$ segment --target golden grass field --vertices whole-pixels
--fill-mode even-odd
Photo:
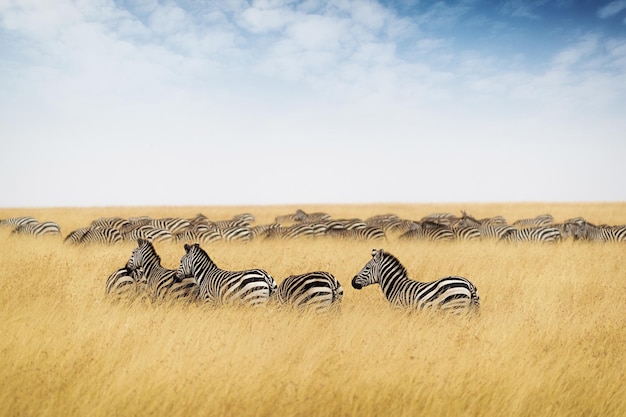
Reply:
[[[626,244],[565,241],[557,244],[510,244],[494,242],[406,242],[391,238],[383,242],[356,242],[327,239],[217,243],[204,247],[220,267],[232,269],[262,267],[279,281],[291,274],[323,269],[334,274],[344,286],[342,310],[318,314],[269,306],[259,309],[173,305],[111,305],[103,295],[106,277],[125,263],[135,245],[69,247],[60,238],[13,236],[4,228],[0,232],[0,346],[2,365],[0,369],[0,415],[5,416],[395,416],[626,416]],[[477,285],[481,299],[481,315],[470,317],[411,314],[389,308],[378,285],[356,291],[349,285],[352,278],[369,259],[372,247],[382,247],[402,260],[412,278],[427,281],[453,274],[465,276]],[[559,221],[580,215],[595,223],[626,224],[626,203],[528,204],[450,204],[302,206],[305,211],[326,211],[335,218],[360,217],[389,213],[416,220],[432,212],[467,210],[477,218],[502,215],[510,221],[549,212]],[[254,207],[130,207],[46,209],[0,209],[0,218],[28,215],[59,223],[64,235],[102,216],[194,217],[199,211],[212,219],[224,219],[245,211],[255,215],[258,223],[270,222],[276,215],[294,212],[297,206]],[[165,267],[176,268],[184,251],[180,243],[155,244]]]

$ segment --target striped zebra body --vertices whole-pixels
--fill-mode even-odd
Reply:
[[[456,227],[452,228],[454,234],[456,239],[461,240],[476,240],[480,239],[481,235],[480,231],[477,227],[471,226],[464,226],[460,227]]]
[[[577,240],[583,240],[603,242],[609,242],[626,241],[626,225],[612,226],[603,225],[599,226],[584,221],[572,228],[574,239]]]
[[[535,228],[513,229],[503,236],[502,239],[506,241],[519,242],[553,242],[561,240],[561,234],[558,228],[554,227],[537,227]]]
[[[180,280],[176,278],[176,270],[167,269],[161,266],[161,260],[154,247],[151,242],[140,238],[138,241],[138,247],[134,249],[126,267],[130,272],[134,272],[138,271],[140,277],[139,282],[144,282],[147,287],[149,298],[153,301],[160,301],[181,299],[190,301],[197,300],[199,289],[194,279],[184,279]]]
[[[427,222],[418,223],[414,222],[413,228],[399,236],[399,239],[407,240],[422,239],[437,241],[445,241],[454,240],[455,238],[454,232],[449,227],[435,223]]]
[[[17,217],[4,219],[0,220],[0,226],[6,226],[15,228],[16,227],[26,224],[34,223],[38,223],[38,222],[35,218],[27,216],[23,216],[25,217]]]
[[[176,233],[173,237],[175,241],[180,242],[195,242],[208,243],[222,240],[223,238],[222,234],[216,230],[188,230],[182,232]]]
[[[45,222],[29,223],[22,224],[16,227],[11,233],[14,234],[28,235],[33,236],[60,235],[61,233],[59,225],[54,222],[49,221]]]
[[[259,269],[254,269],[239,271],[232,271],[220,269],[210,258],[198,243],[192,245],[184,244],[186,254],[182,257],[176,276],[178,280],[193,278],[198,285],[200,293],[199,297],[210,304],[231,304],[255,306],[266,303],[275,292],[277,288],[276,282],[266,271]]]
[[[477,229],[479,230],[481,239],[494,239],[498,240],[503,239],[503,237],[515,230],[515,228],[511,226],[505,225],[495,225],[485,224],[487,225],[482,225]]]
[[[148,239],[154,242],[160,242],[170,240],[173,238],[172,232],[165,229],[157,228],[150,224],[145,225],[141,226],[128,230],[124,231],[122,234],[123,240],[130,241],[134,241],[138,239]]]
[[[469,281],[463,277],[452,276],[426,283],[413,280],[408,278],[406,269],[395,256],[381,250],[372,250],[372,258],[352,280],[352,285],[355,289],[359,290],[366,286],[373,284],[379,284],[385,296],[391,305],[412,308],[420,310],[425,309],[460,312],[464,310],[478,310],[480,302],[476,287]]]
[[[123,240],[122,234],[120,233],[118,229],[112,228],[92,227],[82,234],[76,243],[84,244],[85,243],[91,243],[114,244],[120,242]],[[70,236],[66,237],[66,242]]]
[[[105,287],[105,296],[115,303],[120,302],[131,302],[136,300],[145,298],[147,295],[147,288],[145,282],[140,282],[141,278],[141,270],[131,271],[124,267],[112,273],[107,279]]]
[[[190,221],[186,219],[180,218],[163,218],[159,219],[153,219],[147,224],[151,226],[156,230],[164,230],[174,234],[180,231],[187,230],[191,225]]]
[[[385,232],[381,228],[368,226],[364,228],[352,229],[340,229],[336,228],[327,230],[326,235],[328,236],[346,239],[359,240],[381,240],[386,238]]]
[[[105,228],[103,229],[110,228],[121,229],[130,225],[130,222],[126,219],[118,217],[112,217],[110,218],[100,218],[95,220],[91,222],[90,228]]]
[[[316,271],[298,275],[293,275],[288,277],[280,283],[276,292],[276,297],[279,302],[293,306],[297,308],[310,308],[318,311],[327,310],[340,303],[343,297],[343,288],[337,279],[331,273],[320,271]]]
[[[64,242],[64,243],[73,244],[79,244],[83,236],[88,233],[91,228],[89,227],[85,227],[77,229],[76,229],[72,231],[65,237]]]
[[[519,219],[511,225],[521,228],[538,227],[543,227],[551,225],[554,223],[554,219],[552,215],[548,214],[544,214],[531,218]]]

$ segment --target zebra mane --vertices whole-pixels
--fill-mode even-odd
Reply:
[[[186,244],[185,243],[184,248],[187,254],[193,249],[200,253],[205,257],[212,263],[214,264],[214,263],[208,254],[205,250],[201,248],[199,243],[196,243],[192,245]]]
[[[405,267],[395,256],[388,252],[386,252],[381,249],[380,251],[381,259],[382,260],[383,258],[392,262],[396,265],[397,265],[397,269],[401,272],[403,276],[408,277],[406,268]]]

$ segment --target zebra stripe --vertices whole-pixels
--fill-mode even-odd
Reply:
[[[341,302],[343,297],[343,288],[337,279],[331,273],[320,271],[316,271],[298,275],[291,275],[281,282],[277,289],[276,296],[279,302],[293,306],[297,308],[310,308],[318,311],[327,310]]]
[[[419,309],[437,309],[447,311],[451,310],[459,312],[464,309],[478,310],[480,302],[476,287],[471,282],[464,278],[456,276],[451,276],[427,283],[413,280],[408,277],[406,269],[397,258],[381,249],[377,250],[373,249],[372,258],[352,280],[352,287],[359,290],[366,286],[378,283],[387,299],[391,305]]]
[[[501,239],[509,233],[515,230],[515,228],[511,226],[505,225],[501,225],[483,224],[478,229],[480,233],[481,239]]]
[[[9,226],[14,227],[14,228],[25,224],[34,223],[38,223],[38,222],[35,218],[27,216],[23,216],[25,217],[17,217],[4,219],[0,220],[0,226]]]
[[[540,227],[552,225],[554,223],[554,219],[552,215],[548,214],[544,214],[531,218],[519,219],[511,225],[522,228],[531,227]]]
[[[571,230],[575,240],[582,240],[606,242],[626,241],[626,225],[610,226],[605,225],[597,226],[584,220],[576,224],[567,224],[568,228]]]
[[[453,233],[458,240],[475,240],[480,239],[481,235],[480,231],[477,227],[471,226],[463,226],[459,227],[452,228]]]
[[[122,302],[131,302],[139,299],[143,299],[147,294],[146,282],[140,282],[141,276],[141,270],[131,271],[124,267],[112,273],[107,279],[105,287],[105,296],[115,303]]]
[[[500,239],[507,241],[518,242],[553,242],[561,240],[561,234],[558,228],[554,227],[539,227],[535,228],[512,229]]]
[[[127,263],[127,269],[131,272],[138,271],[140,277],[139,282],[145,282],[149,296],[152,301],[159,301],[181,299],[191,301],[197,299],[199,289],[195,281],[191,279],[184,279],[180,280],[176,278],[176,270],[167,269],[161,266],[161,259],[151,242],[140,238],[137,241],[138,247],[134,249]]]
[[[49,222],[33,223],[28,223],[22,224],[16,227],[11,233],[16,234],[36,236],[53,235],[60,235],[61,233],[60,228],[58,224],[54,222],[48,221]]]
[[[399,236],[399,239],[413,240],[414,239],[426,239],[436,241],[446,241],[453,240],[455,237],[454,233],[449,227],[431,222],[423,222],[419,223],[415,222],[413,228]]]
[[[160,219],[154,219],[149,222],[149,225],[158,230],[164,230],[170,232],[171,234],[188,229],[191,225],[190,221],[186,219],[180,218],[162,218]]]
[[[364,228],[354,229],[340,229],[336,228],[327,230],[326,235],[328,236],[346,239],[359,240],[379,240],[387,238],[382,228],[368,226]]]
[[[239,271],[232,271],[220,269],[210,258],[197,242],[193,245],[184,244],[184,248],[186,252],[182,258],[176,276],[178,280],[193,278],[199,287],[200,298],[211,304],[240,304],[253,306],[266,303],[277,288],[276,282],[266,271],[259,269],[254,269]]]
[[[76,244],[91,243],[95,243],[112,244],[120,242],[123,240],[122,235],[118,229],[112,228],[93,227],[89,228],[81,228],[73,231],[64,239],[64,243]]]

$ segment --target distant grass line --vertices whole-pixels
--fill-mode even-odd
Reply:
[[[254,310],[239,308],[211,308],[200,305],[112,305],[104,298],[105,277],[127,261],[134,243],[74,247],[61,244],[61,239],[14,236],[0,229],[0,333],[1,368],[0,415],[14,416],[209,415],[265,416],[275,415],[356,416],[474,415],[499,416],[626,415],[626,331],[626,268],[623,243],[566,242],[550,245],[491,242],[349,242],[323,238],[286,241],[219,242],[205,246],[216,262],[226,268],[264,267],[279,282],[291,274],[320,269],[333,273],[345,287],[341,311],[311,315],[275,306]],[[463,275],[477,285],[481,300],[480,316],[453,318],[412,313],[390,308],[378,286],[353,291],[349,281],[370,258],[372,247],[383,247],[401,259],[412,278],[426,281],[449,275]],[[626,223],[626,204],[532,204],[444,205],[302,206],[305,211],[327,211],[335,217],[363,217],[390,212],[416,219],[431,212],[468,210],[477,217],[502,215],[511,220],[549,212],[558,220],[581,215],[599,223]],[[104,216],[193,216],[199,211],[210,217],[227,218],[240,212],[252,212],[261,223],[299,207],[204,207],[44,209],[0,209],[0,218],[24,214],[59,222],[64,232]],[[181,244],[166,242],[155,245],[166,267],[175,268],[184,252]]]

